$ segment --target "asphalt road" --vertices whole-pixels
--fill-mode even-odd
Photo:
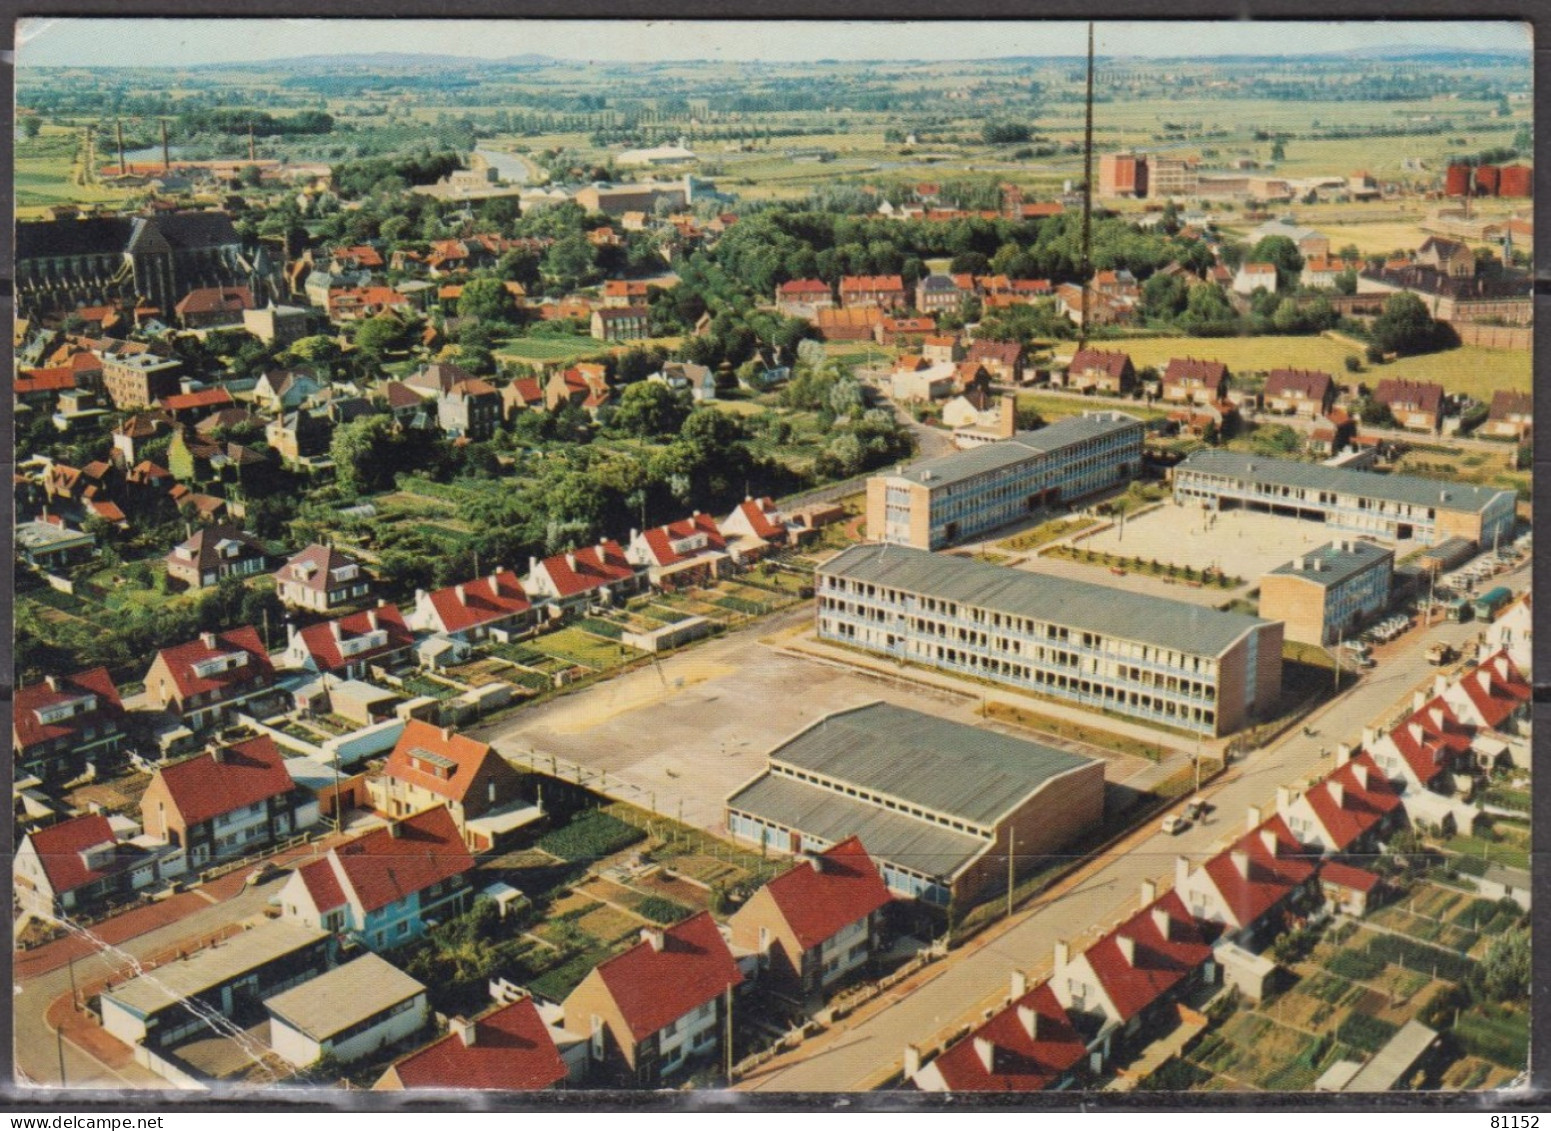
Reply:
[[[1414,631],[1386,648],[1386,659],[1353,688],[1307,720],[1315,735],[1306,737],[1301,727],[1270,747],[1252,752],[1220,788],[1207,792],[1216,808],[1208,820],[1172,837],[1152,826],[1093,864],[1074,885],[1018,914],[1013,925],[984,947],[970,946],[945,959],[936,978],[878,1011],[804,1045],[790,1063],[782,1061],[738,1085],[741,1089],[768,1091],[849,1091],[871,1086],[901,1060],[905,1043],[929,1043],[957,1024],[976,1019],[982,1007],[1001,1003],[1013,968],[1023,969],[1036,978],[1049,973],[1054,943],[1067,940],[1075,951],[1139,907],[1142,880],[1156,881],[1160,891],[1172,885],[1177,854],[1199,863],[1244,831],[1247,807],[1273,812],[1276,787],[1327,773],[1333,760],[1321,752],[1344,740],[1355,744],[1364,726],[1385,720],[1437,671],[1424,660],[1427,644],[1440,639],[1457,645],[1476,638],[1479,625],[1443,623]],[[1502,576],[1497,582],[1521,589],[1529,581],[1527,566]]]

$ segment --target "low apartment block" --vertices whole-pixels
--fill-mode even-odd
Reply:
[[[924,461],[892,473],[876,475],[868,479],[866,527],[871,539],[928,550],[951,545],[1036,513],[1129,481],[1141,471],[1144,425],[1139,419],[1120,412],[1100,412],[1064,419],[1036,431],[1020,432],[1008,439]]]
[[[1286,639],[1318,645],[1333,644],[1385,610],[1389,603],[1394,557],[1393,551],[1367,540],[1341,539],[1310,551],[1262,576],[1260,584],[1260,616],[1284,622]]]
[[[1412,541],[1427,546],[1456,536],[1487,548],[1514,528],[1516,496],[1512,491],[1392,474],[1382,474],[1218,450],[1204,450],[1192,454],[1173,469],[1174,499],[1216,511],[1240,507],[1279,515],[1322,521],[1332,529],[1397,542]]]
[[[1001,683],[1078,704],[1208,735],[1228,735],[1276,707],[1281,691],[1283,630],[1280,623],[1099,585],[899,547],[870,545],[850,548],[817,571],[818,636],[905,661]]]

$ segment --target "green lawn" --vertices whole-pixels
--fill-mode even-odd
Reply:
[[[529,643],[533,649],[571,664],[590,668],[599,671],[617,666],[640,654],[637,650],[621,643],[592,634],[578,627],[573,626],[539,637]]]

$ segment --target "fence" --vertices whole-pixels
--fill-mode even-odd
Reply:
[[[1473,345],[1491,349],[1526,350],[1532,348],[1533,330],[1529,327],[1496,326],[1455,321],[1451,324],[1463,345]]]

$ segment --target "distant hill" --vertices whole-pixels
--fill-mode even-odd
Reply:
[[[473,56],[404,52],[374,52],[370,53],[343,53],[308,55],[256,61],[246,66],[301,70],[347,68],[372,69],[415,69],[477,66],[534,68],[565,62],[542,54],[530,53],[491,59]],[[209,68],[230,67],[231,63],[197,64]]]

